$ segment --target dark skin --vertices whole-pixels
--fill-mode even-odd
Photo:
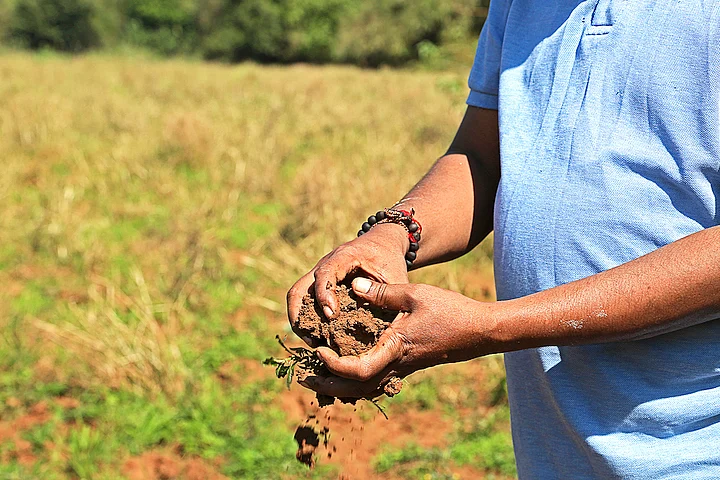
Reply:
[[[371,303],[401,312],[373,349],[360,356],[340,357],[329,348],[321,347],[317,352],[334,376],[309,378],[302,384],[320,393],[340,397],[371,397],[379,394],[381,386],[392,376],[402,377],[434,365],[463,361],[490,354],[551,345],[564,346],[644,339],[720,318],[720,226],[697,232],[632,261],[596,275],[514,300],[486,304],[434,286],[408,284],[403,257],[408,247],[404,229],[394,224],[377,226],[367,234],[344,245],[324,257],[312,271],[300,279],[288,294],[288,309],[291,325],[295,325],[302,295],[310,291],[334,313],[337,303],[332,288],[349,274],[361,274],[352,283],[356,293]],[[440,262],[465,254],[491,231],[493,206],[500,170],[497,112],[469,107],[450,149],[401,203],[405,209],[414,208],[424,227],[416,267]],[[447,222],[447,211],[453,212],[453,222]]]

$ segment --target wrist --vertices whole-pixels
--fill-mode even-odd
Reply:
[[[399,254],[403,256],[409,251],[409,242],[407,236],[407,231],[400,225],[393,223],[384,223],[376,225],[365,235],[376,243],[380,243],[391,252]]]
[[[476,301],[476,308],[474,313],[473,330],[472,335],[474,348],[479,350],[479,355],[485,355],[517,350],[522,348],[517,346],[516,327],[518,322],[516,320],[518,314],[516,304],[512,301],[485,302]]]
[[[492,330],[489,334],[489,340],[497,353],[514,351],[536,347],[542,345],[543,332],[539,331],[537,320],[540,314],[537,304],[525,297],[517,299],[493,302],[493,315],[494,319]]]
[[[366,222],[362,224],[361,228],[358,232],[357,236],[359,237],[371,231],[375,227],[385,224],[395,224],[401,226],[407,233],[408,245],[404,257],[407,269],[411,269],[414,262],[417,258],[422,232],[422,226],[414,217],[415,213],[414,209],[406,210],[393,207],[379,211],[374,215],[369,216]]]

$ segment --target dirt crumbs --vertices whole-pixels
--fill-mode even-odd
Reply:
[[[320,304],[316,302],[312,296],[307,295],[303,298],[303,302],[299,315],[298,326],[307,336],[326,344],[340,355],[359,355],[369,350],[376,344],[379,338],[395,317],[397,312],[377,308],[359,300],[348,286],[342,284],[337,287],[336,292],[340,306],[340,311],[334,320],[325,318]]]
[[[340,310],[334,319],[327,319],[322,311],[322,306],[309,294],[304,297],[298,320],[298,326],[304,335],[328,346],[342,356],[353,355],[357,356],[370,350],[377,342],[382,334],[389,326],[397,314],[397,312],[373,306],[357,297],[349,286],[345,284],[339,284],[336,289]],[[384,393],[389,396],[393,396],[399,393],[402,387],[402,379],[393,376],[384,387]],[[331,404],[335,399],[318,397],[321,404]],[[328,373],[327,372],[303,372],[302,375]]]
[[[396,316],[397,312],[375,307],[359,299],[348,284],[339,284],[336,289],[340,310],[334,319],[326,318],[319,303],[310,295],[304,296],[299,314],[298,324],[301,334],[331,348],[341,356],[360,355],[371,349]],[[329,431],[330,415],[325,411],[322,427],[315,411],[296,429],[295,438],[298,445],[297,459],[310,467],[314,467],[316,454],[322,440],[327,450]],[[275,362],[279,378],[283,372],[282,368],[292,369],[297,366],[297,378],[302,379],[312,376],[327,376],[329,373],[324,365],[315,357],[314,352],[302,348],[290,349],[282,345],[294,358],[294,364]],[[391,377],[375,396],[385,395],[394,396],[400,392],[403,384],[399,377]],[[318,409],[335,403],[335,398],[322,395],[317,395]],[[355,403],[356,399],[339,398],[342,403]],[[332,457],[332,452],[328,450],[328,458]]]
[[[387,396],[391,397],[398,394],[401,391],[403,384],[401,379],[397,377],[393,377],[384,385],[384,391]]]
[[[314,455],[320,443],[320,433],[316,432],[312,427],[306,424],[298,427],[295,433],[294,438],[298,445],[298,449],[296,455],[297,460],[311,468],[315,465]],[[311,420],[309,416],[308,421]]]

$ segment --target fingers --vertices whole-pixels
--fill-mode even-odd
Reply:
[[[340,356],[330,348],[322,347],[317,350],[318,355],[332,373],[345,378],[362,382],[366,382],[380,374],[391,364],[400,358],[403,352],[402,340],[389,328],[380,338],[377,344],[370,351],[358,356]]]
[[[287,297],[287,303],[288,319],[294,333],[299,337],[308,345],[314,348],[320,344],[311,338],[304,335],[305,332],[301,331],[298,327],[298,319],[300,310],[302,306],[302,301],[304,296],[309,293],[314,281],[314,276],[312,271],[299,279],[288,292]]]
[[[411,306],[412,299],[410,293],[413,285],[407,284],[388,284],[375,282],[366,278],[359,277],[353,280],[352,285],[354,292],[360,297],[374,305],[396,311],[409,311]]]
[[[372,398],[379,396],[382,392],[377,385],[373,385],[335,376],[322,377],[320,376],[310,376],[302,380],[298,381],[299,384],[320,394],[343,398],[363,398],[367,397]]]
[[[309,293],[314,280],[313,272],[312,271],[300,278],[290,289],[287,294],[287,303],[288,319],[293,327],[297,323],[302,304],[302,300],[305,295]]]
[[[314,274],[314,281],[315,297],[319,303],[323,306],[323,312],[327,318],[334,318],[339,310],[339,306],[335,290],[337,282],[345,278],[348,274],[356,269],[359,264],[357,258],[350,258],[344,255],[335,255],[318,267]]]

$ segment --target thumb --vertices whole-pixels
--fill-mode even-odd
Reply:
[[[412,286],[408,284],[390,284],[375,282],[363,277],[358,277],[353,280],[352,285],[353,290],[357,296],[376,306],[397,311],[409,311],[410,301],[409,288]]]
[[[402,343],[397,335],[391,334],[389,328],[380,338],[377,345],[365,353],[358,356],[340,356],[330,348],[321,347],[316,350],[317,354],[329,370],[336,375],[346,378],[363,382],[368,381],[381,373],[393,362],[399,359],[402,355]]]

